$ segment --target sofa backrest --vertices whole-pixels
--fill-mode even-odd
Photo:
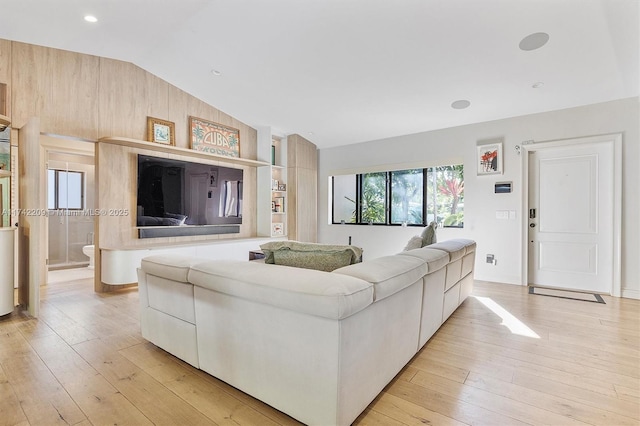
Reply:
[[[196,286],[241,298],[294,311],[332,319],[343,319],[356,313],[373,303],[373,285],[358,278],[308,269],[298,268],[254,262],[227,260],[216,260],[192,264],[188,277],[189,281]]]
[[[347,275],[358,278],[373,284],[374,288],[374,301],[381,300],[413,284],[427,274],[427,264],[421,259],[409,256],[404,256],[392,255],[373,259],[360,263],[340,268],[333,271],[332,274]]]

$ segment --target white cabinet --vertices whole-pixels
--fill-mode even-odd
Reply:
[[[12,227],[0,227],[0,316],[11,313],[14,309],[14,233],[16,228]]]

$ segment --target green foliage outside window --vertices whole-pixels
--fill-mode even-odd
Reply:
[[[362,194],[360,199],[361,203],[361,222],[368,223],[385,223],[386,201],[386,173],[369,173],[362,176]]]
[[[434,221],[445,227],[462,227],[464,223],[464,177],[462,165],[453,165],[428,168],[338,176],[334,177],[334,194],[333,223],[392,224],[425,225]]]

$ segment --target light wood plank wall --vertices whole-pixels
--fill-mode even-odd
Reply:
[[[11,42],[6,40],[0,39],[0,82],[7,84],[11,79]],[[11,92],[7,86],[5,97],[5,111],[0,113],[9,117],[11,116]]]
[[[8,84],[8,115],[14,128],[19,128],[31,117],[40,117],[40,132],[94,140],[109,136],[114,136],[146,140],[146,121],[149,116],[176,122],[176,146],[189,149],[188,128],[188,116],[194,116],[240,129],[241,158],[257,159],[257,134],[256,130],[131,63],[23,43],[0,39],[0,82]],[[97,196],[99,207],[110,209],[127,208],[135,215],[135,196],[136,176],[135,154],[157,155],[154,151],[111,146],[107,146],[98,153],[96,176],[100,184]],[[139,246],[195,239],[191,237],[165,239],[139,240],[133,228],[135,218],[100,218],[96,236],[100,247],[114,247]],[[201,239],[249,237],[256,235],[256,170],[251,167],[242,167],[245,172],[244,222],[240,234],[221,236],[205,236]],[[213,161],[210,163],[233,167],[240,166]]]
[[[287,219],[288,239],[306,242],[317,242],[317,147],[311,142],[297,134],[287,136],[287,182],[288,210]]]

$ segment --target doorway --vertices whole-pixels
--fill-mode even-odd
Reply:
[[[50,152],[61,152],[95,156],[95,142],[70,137],[39,133],[40,121],[37,117],[31,117],[18,131],[18,175],[18,207],[21,211],[32,213],[18,215],[18,244],[20,260],[18,264],[18,303],[29,311],[33,317],[39,317],[40,295],[40,286],[47,284],[48,245],[49,239],[47,213],[47,166],[46,161]]]
[[[620,288],[621,170],[621,135],[617,134],[542,143],[523,146],[525,155],[523,162],[526,180],[524,197],[526,218],[524,235],[526,239],[524,265],[526,265],[525,284],[578,291],[619,295]]]
[[[95,174],[94,157],[89,155],[55,151],[48,151],[47,166],[47,200],[48,222],[48,267],[49,271],[61,269],[93,267],[93,263],[87,254],[88,250],[87,246],[93,245],[94,235],[94,217],[89,213],[93,211],[95,203],[94,191],[95,183]]]

